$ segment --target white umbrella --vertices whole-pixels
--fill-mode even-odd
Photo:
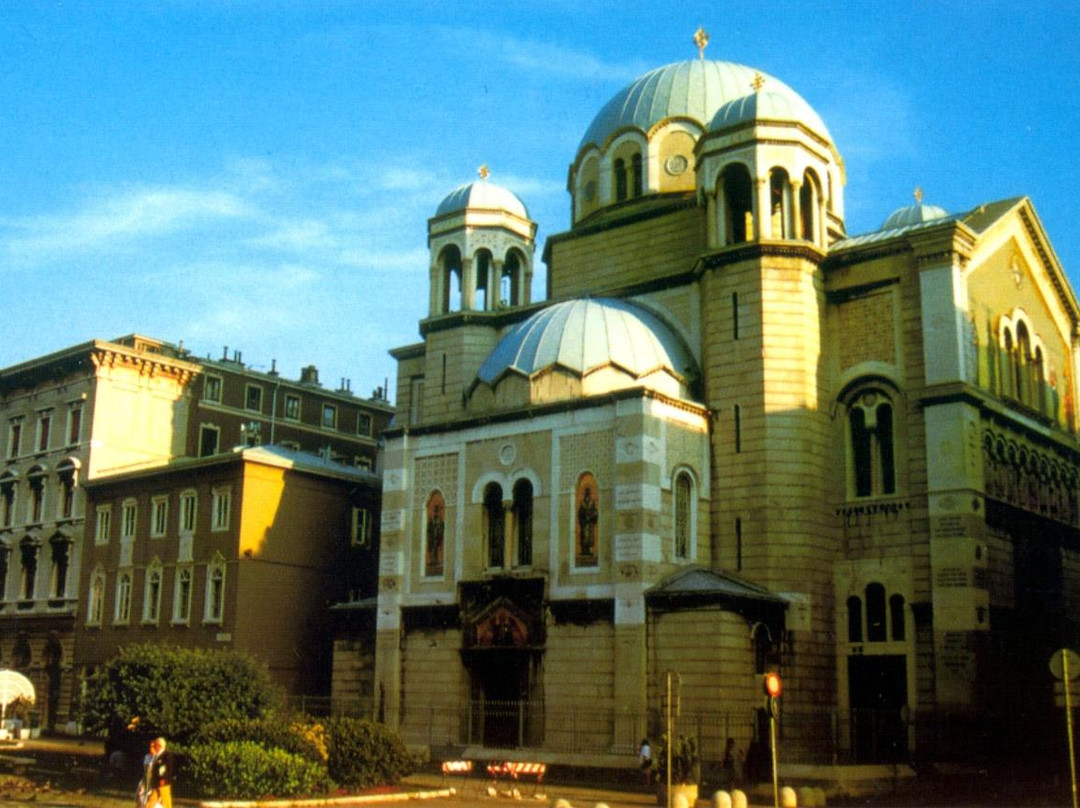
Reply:
[[[36,697],[35,689],[29,679],[24,675],[13,670],[0,670],[0,723],[5,718],[7,706],[21,698],[31,703],[35,703]]]

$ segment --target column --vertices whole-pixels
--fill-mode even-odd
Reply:
[[[476,278],[475,263],[472,257],[462,258],[462,301],[461,310],[468,311],[474,310],[475,306],[476,288]]]
[[[754,220],[754,233],[756,240],[762,240],[771,237],[771,211],[769,201],[769,186],[767,178],[756,177],[754,181],[755,185],[753,202],[754,208],[753,214]]]

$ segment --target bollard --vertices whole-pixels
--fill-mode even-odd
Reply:
[[[731,795],[727,792],[723,790],[717,790],[712,797],[712,808],[733,808]]]
[[[552,808],[572,808],[571,804],[568,800],[561,798],[554,800]]]
[[[687,798],[684,794],[680,793],[675,795],[672,801],[672,808],[690,808]]]
[[[798,808],[798,803],[795,790],[792,788],[786,786],[780,789],[780,805],[784,808]]]
[[[748,802],[746,794],[742,790],[736,789],[731,792],[732,802],[732,808],[748,808]]]
[[[807,786],[797,788],[797,801],[799,806],[803,806],[803,808],[815,808],[818,804],[815,798],[814,792],[812,788]]]
[[[607,804],[602,802],[598,802],[597,804],[596,802],[595,808],[610,808]]]

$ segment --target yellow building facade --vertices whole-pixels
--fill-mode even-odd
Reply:
[[[992,750],[995,740],[1035,728],[1053,710],[1049,681],[1022,710],[1007,695],[1045,670],[1050,653],[1076,639],[1080,573],[1076,417],[1080,308],[1029,199],[1017,197],[952,214],[916,199],[868,234],[846,234],[843,159],[823,121],[794,89],[749,67],[701,59],[660,67],[627,86],[596,114],[569,166],[572,226],[546,242],[547,302],[530,302],[535,228],[521,199],[484,177],[449,194],[429,223],[431,300],[418,343],[398,349],[397,417],[386,439],[375,648],[351,653],[374,655],[374,712],[435,753],[515,749],[556,763],[633,766],[641,737],[658,737],[669,673],[676,674],[684,733],[700,737],[705,763],[718,762],[730,737],[754,767],[763,749],[762,672],[775,669],[785,678],[781,730],[787,760],[813,764],[890,761]]]

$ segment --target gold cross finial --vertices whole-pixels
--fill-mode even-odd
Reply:
[[[699,59],[704,60],[704,50],[709,41],[709,36],[703,27],[699,27],[693,36],[693,40],[699,51]]]
[[[923,196],[923,192],[921,188],[917,186],[914,191],[914,197],[918,205],[922,203]]]
[[[756,72],[754,78],[752,82],[752,86],[755,92],[759,92],[766,83],[766,79],[760,72]]]
[[[485,163],[480,166],[477,173],[481,179],[486,180],[490,174],[490,171]]]

